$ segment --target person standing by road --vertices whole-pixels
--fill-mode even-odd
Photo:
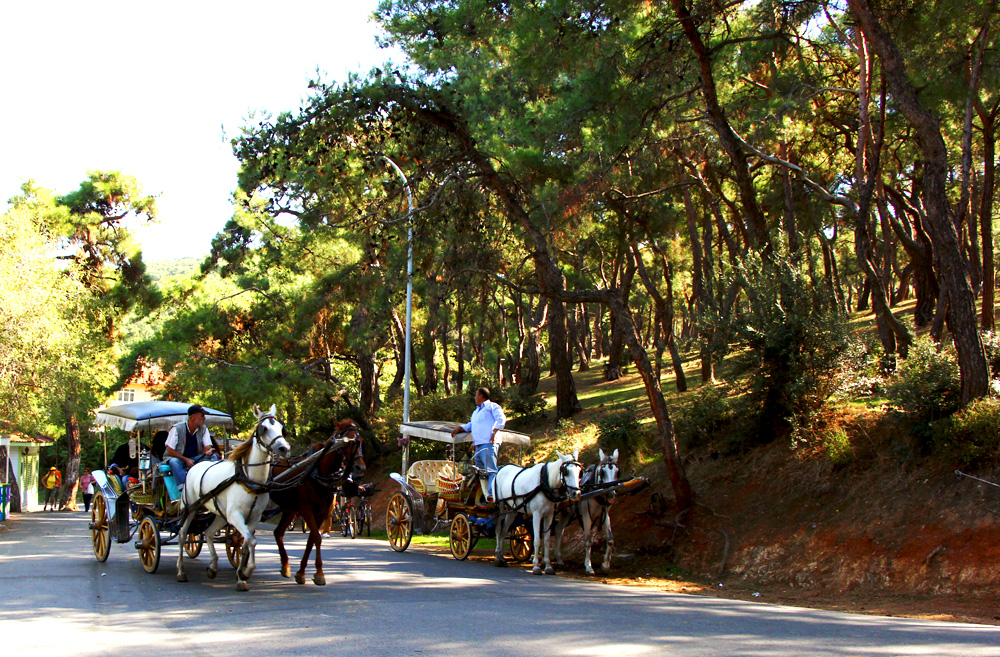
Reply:
[[[498,404],[490,400],[490,391],[484,387],[480,387],[476,392],[475,399],[477,406],[472,413],[470,422],[459,426],[452,430],[451,435],[455,436],[463,431],[472,433],[474,450],[474,462],[477,467],[484,469],[487,473],[487,502],[493,502],[494,498],[493,486],[497,471],[497,453],[500,442],[496,437],[497,432],[505,426],[506,418],[502,409]]]
[[[52,466],[42,479],[42,483],[46,491],[46,498],[43,507],[43,511],[48,510],[55,510],[58,503],[58,492],[61,485],[61,474],[56,466]]]
[[[80,488],[83,492],[83,500],[85,508],[85,512],[89,511],[90,505],[93,498],[95,481],[96,481],[89,468],[85,468],[83,474],[80,478],[79,483]]]

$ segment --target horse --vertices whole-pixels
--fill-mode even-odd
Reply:
[[[604,572],[610,571],[610,563],[614,544],[609,513],[615,494],[613,490],[604,494],[583,500],[558,513],[554,530],[555,543],[554,552],[556,563],[560,566],[565,566],[561,554],[561,545],[563,533],[566,527],[575,520],[580,520],[582,528],[585,548],[584,567],[587,574],[594,574],[591,559],[592,547],[598,531],[603,531],[606,547],[602,568]],[[599,463],[588,467],[584,472],[580,487],[585,489],[590,485],[598,486],[617,481],[619,474],[618,458],[619,453],[616,448],[613,453],[607,455],[599,448]]]
[[[552,525],[556,504],[567,496],[571,499],[579,498],[581,466],[577,451],[570,455],[557,452],[557,460],[524,468],[512,465],[505,465],[497,472],[492,492],[497,504],[498,520],[497,524],[495,566],[506,566],[503,556],[503,543],[509,530],[514,523],[517,512],[523,510],[532,517],[534,536],[533,574],[539,575],[543,573],[539,560],[539,539],[544,546],[544,572],[550,575],[555,573],[550,561],[548,539]]]
[[[271,471],[270,453],[285,459],[290,452],[290,445],[283,436],[284,426],[275,418],[276,406],[272,405],[266,414],[254,404],[253,410],[257,422],[251,438],[238,447],[223,461],[204,461],[196,463],[188,473],[181,500],[184,517],[179,536],[187,536],[190,524],[202,508],[217,515],[204,534],[209,538],[228,523],[238,531],[244,539],[239,567],[237,569],[237,591],[249,591],[247,581],[255,569],[254,551],[256,543],[254,531],[268,502],[267,484]],[[218,573],[218,558],[213,540],[207,540],[211,556],[207,574],[213,580]],[[177,563],[177,582],[188,582],[183,563],[184,549],[181,549]]]
[[[323,518],[330,510],[336,490],[350,477],[361,478],[365,472],[362,439],[353,420],[347,419],[335,424],[335,431],[325,443],[313,444],[309,454],[325,449],[325,454],[319,458],[298,485],[272,491],[271,499],[282,511],[282,516],[274,531],[274,535],[281,559],[281,575],[287,578],[291,576],[289,558],[283,543],[284,533],[300,514],[310,530],[300,567],[295,576],[296,584],[305,584],[305,573],[312,547],[316,548],[314,583],[321,586],[327,584],[322,568],[321,551],[322,537],[319,528]],[[277,475],[295,463],[291,461],[287,466],[279,465],[274,468]]]

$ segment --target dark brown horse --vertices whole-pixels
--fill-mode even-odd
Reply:
[[[281,559],[281,572],[284,577],[291,577],[289,558],[283,543],[283,535],[298,515],[302,517],[310,530],[300,567],[295,576],[297,584],[305,584],[305,573],[311,551],[314,545],[316,550],[314,584],[325,585],[320,548],[323,539],[318,529],[330,507],[337,489],[350,477],[360,480],[365,471],[361,437],[353,420],[348,419],[337,422],[333,435],[324,443],[317,443],[312,446],[309,455],[326,448],[326,452],[296,486],[282,490],[272,490],[270,498],[282,511],[281,519],[274,532]],[[275,465],[273,469],[276,476],[298,462],[294,460],[288,465]]]

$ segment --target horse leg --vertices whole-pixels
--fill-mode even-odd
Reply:
[[[255,564],[254,557],[256,541],[254,534],[249,528],[243,516],[238,513],[231,513],[229,519],[229,523],[244,537],[243,552],[237,572],[237,591],[248,591],[249,587],[247,581],[255,569]]]
[[[560,512],[555,521],[555,527],[553,528],[554,540],[554,556],[556,564],[562,567],[566,567],[562,558],[561,551],[561,544],[564,532],[571,519],[571,512]]]
[[[587,574],[594,574],[591,558],[595,531],[595,528],[591,514],[590,508],[584,508],[581,513],[582,528],[584,544],[584,569]]]
[[[544,574],[555,575],[555,570],[551,564],[550,555],[550,538],[554,516],[554,506],[550,506],[542,515],[543,533],[542,539],[544,544]]]
[[[315,571],[313,580],[316,585],[322,586],[326,584],[325,576],[322,569],[321,549],[322,539],[322,534],[320,530],[321,525],[319,521],[319,516],[315,513],[315,509],[309,509],[305,512],[311,514],[310,527],[313,528],[310,534],[309,542],[315,545],[316,552],[315,563]],[[304,577],[306,565],[306,560],[304,557],[300,571]]]
[[[184,537],[188,535],[188,530],[194,519],[196,511],[192,509],[186,516],[183,522],[178,536],[180,537],[179,543],[181,547],[178,557],[176,580],[179,582],[187,582],[188,578],[184,570],[183,561],[184,552],[183,545]]]
[[[604,510],[604,532],[606,547],[604,561],[602,565],[602,569],[605,573],[610,570],[611,558],[613,552],[614,542],[610,520],[610,516],[608,512]]]
[[[283,538],[289,526],[294,522],[297,513],[290,511],[283,511],[280,522],[276,526],[274,532],[275,541],[279,551],[282,577],[290,578],[291,574],[288,554],[284,545]]]
[[[206,572],[208,579],[214,579],[218,572],[218,556],[215,545],[214,536],[217,531],[225,526],[226,522],[222,516],[217,516],[205,533],[206,541],[210,554],[210,561]]]
[[[507,563],[503,555],[503,543],[506,537],[509,526],[513,521],[514,514],[509,512],[505,509],[501,509],[498,505],[496,528],[496,544],[494,565],[498,567],[507,567]]]
[[[533,512],[532,517],[534,542],[533,549],[532,574],[537,575],[542,575],[543,571],[539,563],[539,555],[541,548],[540,541],[545,540],[542,536],[542,518],[540,513]]]

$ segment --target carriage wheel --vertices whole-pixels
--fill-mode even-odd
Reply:
[[[142,519],[139,527],[136,542],[137,547],[141,564],[143,568],[146,572],[151,574],[156,572],[159,564],[161,553],[161,541],[158,529],[151,516],[147,516]]]
[[[392,549],[398,552],[402,552],[406,550],[410,543],[413,531],[412,507],[409,498],[401,492],[397,492],[389,500],[386,513],[386,529]]]
[[[233,568],[238,568],[240,563],[241,550],[244,542],[243,536],[231,525],[226,525],[225,532],[225,542],[226,554],[229,561]]]
[[[521,524],[511,530],[509,534],[509,547],[512,558],[517,562],[525,562],[531,558],[532,554],[532,539],[529,531],[525,525]]]
[[[102,494],[96,494],[93,500],[91,512],[92,517],[91,526],[92,542],[95,556],[99,562],[104,562],[109,558],[111,540],[109,520],[108,517],[106,500]]]
[[[185,552],[189,558],[196,558],[200,553],[204,544],[205,539],[204,534],[188,534],[188,536],[184,543],[184,548]]]
[[[450,548],[454,558],[458,560],[463,560],[467,559],[475,542],[472,536],[471,525],[467,516],[463,513],[458,513],[451,522],[449,537]]]

